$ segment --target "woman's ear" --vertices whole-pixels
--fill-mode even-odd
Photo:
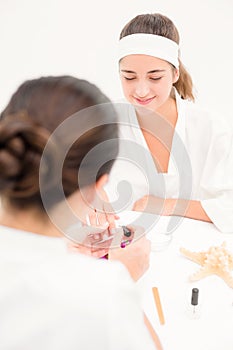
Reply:
[[[105,185],[107,184],[109,177],[107,174],[105,174],[101,176],[96,183],[96,185],[95,186],[97,191],[102,190]]]
[[[174,71],[173,84],[177,82],[179,80],[180,72],[178,68],[175,68]]]

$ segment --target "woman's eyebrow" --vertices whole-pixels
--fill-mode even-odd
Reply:
[[[127,73],[131,73],[136,74],[136,72],[129,70],[127,70],[121,69],[121,72]]]
[[[148,71],[147,74],[149,74],[163,72],[166,70],[162,69],[156,69],[154,70]],[[129,70],[127,70],[121,69],[121,72],[133,74],[138,74],[136,72]]]
[[[155,69],[157,70],[152,70],[147,72],[147,74],[157,73],[166,71],[163,69]]]

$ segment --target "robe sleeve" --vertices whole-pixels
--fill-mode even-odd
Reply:
[[[226,233],[233,233],[233,130],[219,123],[218,125],[212,126],[210,144],[201,180],[201,189],[204,200],[201,200],[201,205],[211,220],[220,231]]]

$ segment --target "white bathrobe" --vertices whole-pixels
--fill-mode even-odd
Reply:
[[[48,237],[37,234],[17,230],[0,225],[0,278],[1,282],[0,295],[0,349],[35,350],[94,350],[104,350],[155,349],[153,342],[144,323],[140,293],[125,267],[119,262],[93,258],[77,253],[69,253],[63,240],[59,238]]]
[[[145,195],[153,195],[163,198],[179,198],[199,200],[204,210],[219,230],[223,232],[233,232],[233,132],[231,128],[226,127],[225,122],[213,120],[206,111],[200,110],[191,102],[181,99],[176,91],[178,119],[173,140],[167,173],[158,173],[144,137],[138,123],[134,107],[127,103],[117,104],[120,122],[119,134],[120,140],[120,149],[118,158],[114,164],[106,190],[114,207],[118,211],[132,209],[134,202]]]

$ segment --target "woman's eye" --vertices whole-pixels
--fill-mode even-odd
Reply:
[[[157,81],[161,79],[162,79],[162,77],[152,78],[151,76],[150,80]]]
[[[129,80],[134,80],[136,78],[134,77],[130,78],[128,77],[124,77],[124,79]]]

